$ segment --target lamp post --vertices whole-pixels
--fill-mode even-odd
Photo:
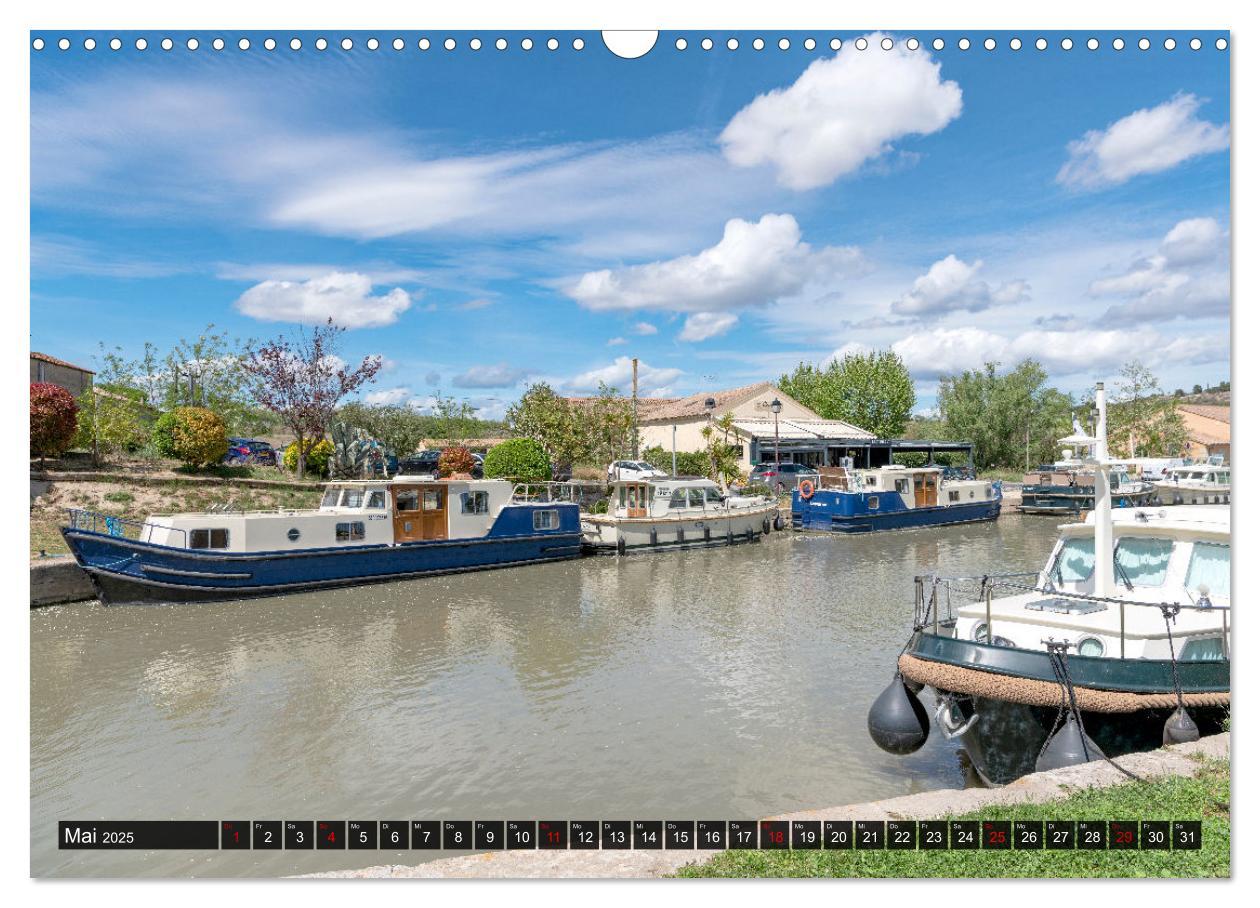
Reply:
[[[712,397],[707,397],[704,402],[708,426],[710,430],[708,439],[711,465],[711,472],[716,478],[717,468],[716,459],[713,452],[712,441],[712,432],[713,412],[716,407],[716,400]]]
[[[776,471],[780,463],[779,440],[779,415],[782,409],[781,401],[776,397],[770,402],[770,409],[774,415],[775,437],[775,459]]]

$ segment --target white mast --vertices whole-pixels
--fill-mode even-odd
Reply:
[[[1104,597],[1114,595],[1113,531],[1111,513],[1110,485],[1107,462],[1106,409],[1106,398],[1103,382],[1096,385],[1096,408],[1098,413],[1096,425],[1094,454],[1097,465],[1095,473],[1094,543],[1095,551],[1095,576],[1094,595]]]

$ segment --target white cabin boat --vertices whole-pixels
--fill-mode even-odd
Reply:
[[[1160,502],[1166,505],[1181,505],[1228,504],[1230,500],[1231,472],[1228,466],[1199,463],[1173,467],[1154,485]]]
[[[590,552],[606,554],[726,545],[754,541],[783,525],[775,502],[765,497],[743,497],[726,494],[714,481],[707,479],[650,479],[612,482],[607,513],[582,513],[581,520],[584,548]]]

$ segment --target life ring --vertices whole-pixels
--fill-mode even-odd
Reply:
[[[808,500],[812,498],[815,492],[815,487],[813,482],[808,479],[802,479],[798,486],[798,491],[802,499]]]

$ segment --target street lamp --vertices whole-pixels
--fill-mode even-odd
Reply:
[[[711,468],[711,472],[716,479],[717,467],[716,457],[713,448],[712,428],[713,416],[713,412],[716,407],[716,400],[712,397],[707,397],[704,402],[704,406],[709,428],[709,436],[708,440]]]
[[[782,409],[781,401],[776,397],[770,402],[770,409],[774,415],[775,435],[775,458],[776,470],[780,464],[779,442],[779,414]]]

